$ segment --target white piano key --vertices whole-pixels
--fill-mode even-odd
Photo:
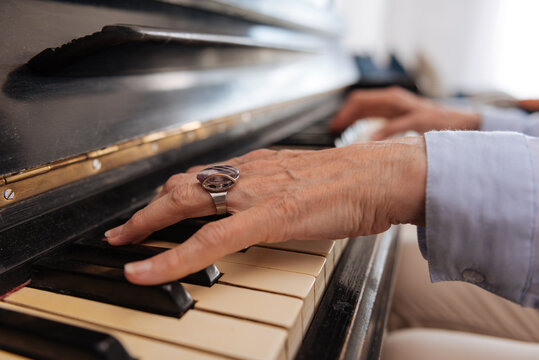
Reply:
[[[315,255],[254,246],[248,249],[244,252],[239,252],[225,256],[218,263],[232,263],[256,267],[283,271],[313,276],[315,280],[314,287],[314,304],[312,313],[309,303],[306,307],[306,313],[304,319],[304,329],[310,324],[314,310],[321,299],[326,285],[326,258]],[[167,248],[173,248],[178,244],[168,242],[158,241],[148,241],[143,245]],[[225,281],[225,276],[219,281]],[[220,268],[223,273],[225,271]]]
[[[303,301],[302,316],[303,327],[304,333],[307,329],[314,314],[315,305],[314,290],[315,276],[273,269],[264,268],[248,265],[219,261],[215,264],[223,274],[218,283],[223,283],[269,292],[297,297]]]
[[[315,278],[315,306],[321,300],[326,283],[325,267],[326,261],[324,257],[313,255],[254,246],[248,249],[244,252],[239,252],[227,255],[221,259],[221,262],[229,262],[265,268],[294,272],[314,276]],[[178,244],[168,242],[158,241],[148,241],[143,245],[167,248],[173,248]]]
[[[299,348],[303,336],[301,315],[302,313],[303,301],[293,297],[237,287],[223,284],[215,284],[209,287],[187,284],[183,284],[196,302],[195,309],[204,310],[220,314],[233,316],[268,324],[283,327],[288,331],[287,346],[288,358],[292,359]]]
[[[260,243],[256,246],[294,251],[304,253],[315,255],[323,256],[326,258],[325,275],[327,284],[329,282],[335,266],[335,240],[288,240],[290,241],[275,243]]]
[[[289,241],[274,243],[260,243],[255,246],[279,249],[284,250],[288,250],[305,253],[323,256],[326,257],[331,253],[332,253],[335,245],[335,240],[289,240]]]
[[[335,261],[337,264],[349,240],[349,238],[342,238],[344,239],[334,240],[336,241],[335,246]]]
[[[53,314],[46,312],[25,307],[19,306],[4,302],[0,302],[0,308],[2,308],[27,314],[80,327],[107,333],[119,340],[129,353],[132,356],[140,360],[161,359],[196,360],[221,360],[226,358],[220,356],[156,340],[104,327],[103,326]],[[4,359],[3,355],[0,351],[0,359]]]
[[[300,273],[310,275],[315,277],[315,304],[317,305],[321,298],[326,285],[325,276],[325,269],[326,259],[320,256],[299,253],[259,247],[252,247],[244,252],[239,252],[227,255],[220,261],[237,263],[261,267]]]
[[[143,336],[225,356],[241,359],[286,359],[286,343],[287,331],[281,328],[197,310],[190,310],[180,319],[157,315],[65,295],[57,294],[29,288],[23,288],[7,297],[5,301],[22,306],[26,306],[64,316]]]

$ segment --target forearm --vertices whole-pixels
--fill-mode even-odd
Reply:
[[[429,262],[432,281],[457,280],[468,281],[499,295],[528,306],[539,306],[538,280],[535,276],[539,262],[535,250],[539,236],[536,217],[538,198],[535,181],[539,174],[539,140],[514,133],[440,132],[432,132],[425,135],[428,155],[428,169],[426,199],[426,232],[422,249]]]

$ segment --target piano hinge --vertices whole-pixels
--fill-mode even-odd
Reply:
[[[227,132],[237,125],[241,125],[248,129],[251,122],[258,121],[265,115],[273,112],[277,109],[283,109],[314,101],[319,97],[340,91],[342,89],[336,89],[328,92],[243,112],[214,119],[203,122],[195,121],[184,124],[175,129],[155,132],[136,139],[130,140],[33,168],[10,174],[2,175],[0,183],[0,208],[16,202],[100,173],[172,150],[193,142],[203,140],[217,134]]]

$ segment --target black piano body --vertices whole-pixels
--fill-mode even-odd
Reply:
[[[289,139],[284,143],[293,143],[296,135],[320,125],[336,111],[348,86],[357,80],[358,75],[350,59],[338,44],[342,25],[327,1],[148,0],[6,0],[0,4],[0,26],[4,47],[0,55],[0,153],[0,294],[7,294],[30,281],[32,264],[82,237],[99,236],[103,230],[122,221],[149,201],[168,177],[193,165],[216,162]],[[389,232],[381,236],[372,236],[350,241],[335,270],[297,356],[301,359],[322,358],[378,358],[390,300],[391,277],[396,246],[394,233]]]

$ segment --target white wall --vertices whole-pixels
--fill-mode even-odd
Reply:
[[[444,95],[460,91],[502,90],[519,97],[539,97],[539,44],[539,0],[341,0],[337,3],[347,21],[349,31],[344,40],[346,46],[354,52],[371,52],[378,60],[390,51],[395,52],[408,67],[416,69],[425,76],[421,77],[427,91],[434,95]]]

